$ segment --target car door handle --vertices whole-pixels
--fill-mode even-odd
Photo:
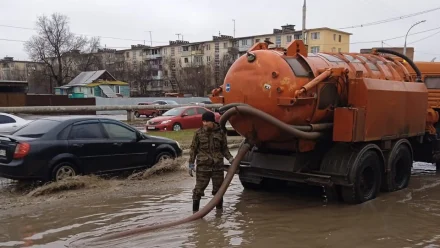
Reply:
[[[83,144],[72,144],[73,147],[83,147]]]
[[[114,143],[113,144],[113,145],[120,146],[123,144],[121,143],[116,143],[118,142]]]

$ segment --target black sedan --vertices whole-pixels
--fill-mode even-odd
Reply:
[[[163,159],[174,158],[182,155],[182,151],[178,142],[170,139],[152,136],[141,133],[136,129],[120,121],[104,118],[71,116],[69,117],[50,117],[37,120],[28,124],[9,135],[0,135],[0,177],[21,180],[39,180],[48,181],[53,180],[57,181],[69,176],[80,174],[96,174],[150,167]]]

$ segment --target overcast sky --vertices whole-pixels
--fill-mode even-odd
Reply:
[[[35,31],[29,30],[7,28],[2,25],[34,28],[37,16],[57,12],[67,15],[70,19],[71,31],[81,34],[131,39],[140,41],[130,41],[102,38],[101,46],[127,48],[132,44],[143,44],[143,39],[149,45],[150,37],[148,31],[152,31],[153,45],[166,45],[168,41],[177,39],[176,33],[182,33],[185,40],[192,42],[212,39],[212,35],[224,34],[233,36],[233,23],[232,19],[236,19],[236,37],[245,36],[272,32],[273,28],[280,28],[281,25],[292,24],[301,29],[302,0],[275,0],[271,1],[257,0],[159,0],[47,0],[21,0],[11,1],[1,0],[0,15],[0,57],[12,56],[16,59],[28,59],[21,42],[5,41],[1,39],[20,40],[27,40]],[[307,0],[307,28],[328,27],[336,29],[400,16],[440,7],[440,0]],[[411,25],[420,20],[427,21],[414,27],[411,33],[440,27],[440,9],[432,12],[393,22],[372,26],[342,30],[352,33],[351,42],[359,42],[381,40],[405,35]],[[407,46],[415,46],[415,60],[430,60],[436,56],[440,62],[440,34],[434,35],[439,29],[407,37],[410,43],[432,35],[434,36]],[[350,44],[350,52],[358,52],[362,48],[381,46],[381,42],[372,43]],[[403,46],[404,38],[386,41],[385,46]]]

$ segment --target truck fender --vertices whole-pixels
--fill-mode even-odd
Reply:
[[[355,170],[352,170],[353,166],[357,163],[360,158],[366,151],[373,150],[377,152],[381,161],[382,172],[386,171],[385,170],[385,159],[383,154],[380,148],[375,144],[369,143],[355,144],[343,143],[339,143],[334,146],[325,154],[320,167],[320,172],[330,175],[343,176],[346,178],[349,183],[353,183],[355,179]]]

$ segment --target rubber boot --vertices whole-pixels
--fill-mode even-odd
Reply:
[[[223,209],[223,198],[221,198],[220,202],[216,205],[216,209]]]
[[[199,209],[200,204],[200,200],[193,200],[193,212],[197,212]]]

